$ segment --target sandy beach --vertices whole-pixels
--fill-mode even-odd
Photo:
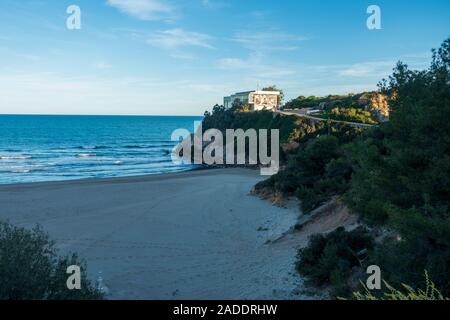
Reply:
[[[257,170],[239,169],[216,169],[152,176],[8,185],[0,186],[1,219],[23,227],[32,227],[39,222],[57,243],[62,253],[76,252],[87,261],[90,279],[95,280],[101,272],[105,284],[109,289],[108,299],[279,299],[302,298],[295,293],[302,281],[296,274],[294,268],[295,256],[299,245],[305,242],[306,236],[271,242],[290,229],[297,221],[299,214],[298,207],[280,208],[249,194],[251,189],[262,178]]]

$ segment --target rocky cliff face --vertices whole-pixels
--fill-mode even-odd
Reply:
[[[388,121],[389,119],[389,109],[388,100],[386,96],[382,94],[378,93],[371,93],[368,97],[368,111],[372,112],[377,119],[381,122]]]

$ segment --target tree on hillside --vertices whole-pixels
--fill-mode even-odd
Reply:
[[[354,147],[356,163],[350,191],[347,198],[350,205],[369,222],[386,224],[399,234],[397,238],[389,240],[374,253],[374,262],[382,267],[384,273],[393,284],[408,283],[420,283],[424,269],[429,272],[430,276],[447,295],[450,291],[450,122],[450,75],[450,39],[447,39],[439,50],[435,50],[430,68],[424,71],[411,71],[406,64],[399,62],[394,70],[393,75],[380,83],[381,92],[390,98],[390,121],[381,125],[379,129],[375,129]]]

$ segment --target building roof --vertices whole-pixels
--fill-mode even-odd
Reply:
[[[274,95],[278,95],[282,94],[278,91],[253,91],[253,93],[258,94]]]
[[[232,95],[234,95],[249,94],[256,91],[253,90],[252,91],[248,91],[238,92],[234,94]]]
[[[230,97],[238,95],[250,94],[253,93],[258,94],[275,95],[279,95],[282,93],[278,91],[264,91],[258,90],[260,91],[255,90],[251,90],[253,91],[248,91],[238,92],[225,97]]]

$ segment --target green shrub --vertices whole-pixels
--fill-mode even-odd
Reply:
[[[318,207],[332,195],[341,194],[347,190],[348,182],[351,177],[352,171],[352,165],[349,159],[345,156],[346,151],[341,145],[339,138],[333,135],[324,135],[309,139],[295,154],[290,155],[287,161],[285,168],[278,173],[267,180],[256,185],[256,189],[269,188],[287,194],[296,195],[301,201],[301,207],[304,213],[308,213]]]
[[[102,294],[92,286],[86,277],[86,265],[79,261],[76,255],[61,257],[57,255],[54,242],[50,240],[48,235],[40,227],[36,227],[32,230],[16,227],[4,222],[0,222],[0,300],[59,300],[74,299],[78,300],[91,299],[102,299]],[[80,290],[69,290],[66,285],[67,279],[70,275],[66,273],[67,267],[72,265],[80,266],[82,275]]]
[[[357,254],[365,249],[369,250],[373,248],[373,241],[367,230],[361,227],[349,232],[345,231],[342,227],[327,235],[313,235],[310,239],[307,247],[300,250],[298,255],[297,270],[302,276],[306,276],[314,285],[325,285],[330,284],[334,295],[345,295],[348,288],[346,282],[349,275],[353,267],[362,265]]]
[[[342,121],[355,122],[359,123],[372,124],[377,124],[377,122],[370,112],[363,110],[359,108],[349,107],[337,107],[327,111],[323,112],[318,116],[327,119],[332,119]]]
[[[213,108],[212,112],[205,112],[202,124],[203,131],[210,129],[216,129],[222,131],[224,134],[226,129],[242,129],[245,131],[249,129],[254,129],[258,131],[260,129],[265,129],[269,130],[278,128],[280,136],[280,144],[290,141],[290,136],[296,127],[296,123],[297,117],[293,116],[286,116],[274,113],[266,110],[253,112],[245,112],[233,108],[227,109],[223,106],[216,105]]]

